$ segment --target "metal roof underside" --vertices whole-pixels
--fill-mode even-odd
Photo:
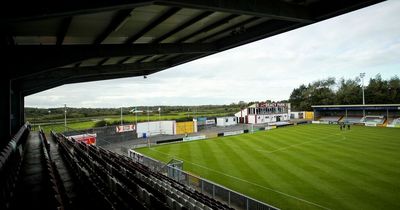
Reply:
[[[354,105],[314,105],[310,107],[315,108],[341,108],[358,107],[400,107],[400,104],[364,104],[366,105],[360,104],[356,104]]]
[[[41,3],[37,1],[27,2],[14,1],[8,6],[1,7],[2,49],[6,54],[4,63],[7,70],[11,75],[9,79],[14,86],[19,88],[24,96],[32,94],[64,84],[147,75],[209,55],[317,22],[380,2],[383,0],[337,0],[333,1],[313,0],[266,0],[260,1],[238,0],[157,0],[153,1],[141,0],[125,0],[82,2],[70,0]],[[29,11],[21,11],[21,3]]]

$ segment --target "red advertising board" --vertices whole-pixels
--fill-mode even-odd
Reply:
[[[129,124],[131,125],[126,125],[116,126],[116,132],[118,133],[123,132],[134,131],[135,129],[135,125]]]
[[[95,134],[82,134],[80,135],[68,136],[69,139],[73,138],[74,139],[79,142],[83,142],[87,144],[91,144],[95,145],[96,143],[96,139],[97,135]]]

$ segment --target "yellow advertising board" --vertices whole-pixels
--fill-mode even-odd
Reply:
[[[186,122],[176,122],[176,134],[182,134],[193,133],[194,131],[194,125],[193,121],[190,121]]]
[[[305,115],[305,119],[309,120],[313,120],[314,118],[314,112],[307,112],[306,110]]]

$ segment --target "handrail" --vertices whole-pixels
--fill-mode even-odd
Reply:
[[[4,186],[4,192],[8,192],[8,193],[0,195],[0,208],[6,206],[10,206],[13,200],[16,183],[17,183],[21,166],[23,159],[23,146],[25,142],[30,131],[30,125],[28,122],[23,125],[10,141],[7,143],[5,147],[1,149],[0,154],[0,177],[2,177],[0,181],[0,185],[3,189]]]
[[[30,122],[26,122],[19,130],[14,136],[6,145],[5,147],[1,149],[0,154],[4,154],[3,157],[5,161],[6,161],[13,152],[15,152],[19,145],[23,143],[26,139],[27,134],[30,132],[31,127],[29,123]],[[0,164],[3,165],[4,163]],[[20,140],[22,139],[23,141]]]

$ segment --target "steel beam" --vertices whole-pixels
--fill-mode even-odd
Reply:
[[[214,13],[210,11],[206,11],[195,17],[191,19],[179,26],[165,34],[158,38],[154,40],[153,39],[153,43],[157,43],[161,42],[171,36],[194,24],[203,19],[207,17],[212,14]]]
[[[217,0],[219,1],[211,0],[156,0],[154,4],[159,4],[164,5],[198,9],[210,11],[217,11],[235,14],[255,16],[258,17],[267,17],[273,19],[290,21],[306,23],[310,23],[314,22],[312,17],[310,15],[307,6],[294,4],[279,0],[265,0],[259,1],[237,0]]]
[[[200,43],[205,41],[213,37],[215,37],[224,33],[229,32],[235,31],[237,28],[244,27],[245,25],[250,23],[259,19],[258,17],[253,17],[241,22],[236,24],[223,30],[217,32],[213,34],[211,34],[198,40],[195,41],[198,43]]]
[[[180,10],[180,8],[174,7],[172,8],[171,8],[163,14],[150,23],[141,30],[134,35],[128,38],[125,42],[126,44],[130,44],[135,42],[138,39],[154,28],[158,26],[161,23],[176,13]]]
[[[270,20],[254,26],[246,30],[246,33],[242,33],[234,36],[223,38],[214,42],[218,47],[220,51],[228,49],[245,44],[258,40],[282,33],[307,25],[307,24],[295,22],[286,21],[278,20]]]
[[[120,27],[121,27],[121,23],[122,25],[131,15],[132,9],[126,9],[118,12],[113,18],[111,22],[103,32],[95,39],[94,44],[100,44],[114,31]]]
[[[147,62],[145,63],[121,64],[110,65],[78,67],[64,68],[57,69],[54,71],[48,72],[44,74],[36,75],[35,77],[22,79],[16,81],[20,86],[24,94],[32,90],[35,90],[35,87],[45,87],[52,84],[63,85],[61,84],[66,84],[73,79],[75,81],[79,79],[79,81],[85,81],[84,78],[91,78],[95,76],[99,78],[103,76],[108,78],[111,75],[122,75],[127,74],[137,76],[147,75],[160,70],[170,67],[170,62]]]
[[[131,0],[95,1],[66,0],[56,1],[48,1],[44,2],[17,0],[4,3],[4,4],[0,9],[0,23],[8,23],[25,21],[38,20],[53,18],[65,17],[95,13],[112,11],[128,9],[132,9],[138,7],[146,6],[155,4],[153,0]],[[21,9],[22,6],[30,9]]]
[[[250,28],[246,29],[246,33],[236,34],[238,35],[223,38],[219,40],[213,42],[217,47],[218,50],[221,51],[229,49],[261,39],[266,38],[278,34],[291,30],[295,29],[302,26],[307,25],[308,24],[301,23],[278,20],[270,20],[254,26]],[[206,54],[202,54],[182,55],[176,58],[168,60],[174,66],[189,62],[203,57],[210,55],[214,53],[210,53]]]
[[[72,17],[65,17],[61,22],[59,29],[57,33],[57,38],[56,45],[62,45],[63,42],[67,32],[72,20]]]
[[[44,84],[36,84],[36,85],[29,88],[24,89],[22,93],[25,96],[31,95],[40,92],[66,84],[70,84],[84,82],[98,81],[105,80],[124,78],[129,77],[133,77],[146,75],[150,75],[159,71],[165,70],[163,69],[155,69],[153,70],[149,70],[143,71],[145,70],[135,72],[131,72],[115,74],[99,75],[94,75],[82,77],[72,77],[60,79],[56,80],[48,81]]]
[[[234,14],[223,18],[220,20],[216,21],[216,22],[206,26],[196,31],[185,36],[180,38],[181,39],[176,40],[175,43],[181,43],[193,37],[198,35],[199,34],[204,33],[208,31],[218,27],[227,23],[231,20],[239,16],[239,15]]]
[[[60,67],[92,58],[99,58],[125,56],[129,57],[134,56],[160,55],[165,54],[181,54],[204,53],[208,53],[217,52],[218,49],[212,44],[136,44],[134,45],[72,45],[50,46],[28,45],[23,46],[21,45],[9,47],[5,50],[8,52],[9,59],[6,59],[15,70],[11,74],[11,78],[15,79],[28,76],[32,74]]]
[[[10,22],[30,20],[45,19],[56,17],[61,17],[88,14],[92,13],[135,8],[154,4],[184,8],[191,8],[209,11],[217,11],[243,15],[247,15],[299,22],[309,23],[314,22],[306,6],[294,4],[279,0],[247,1],[249,0],[200,0],[202,1],[194,0],[133,0],[127,1],[123,0],[107,1],[79,1],[75,0],[65,1],[50,1],[45,4],[41,4],[35,1],[30,1],[26,2],[21,0],[8,1],[0,12],[0,22]],[[28,10],[21,10],[21,5],[24,5],[24,8],[31,8]]]
[[[340,15],[372,5],[381,2],[386,1],[384,0],[337,0],[333,1],[321,1],[311,4],[309,9],[310,13],[315,19],[316,21],[320,21],[333,17]]]

